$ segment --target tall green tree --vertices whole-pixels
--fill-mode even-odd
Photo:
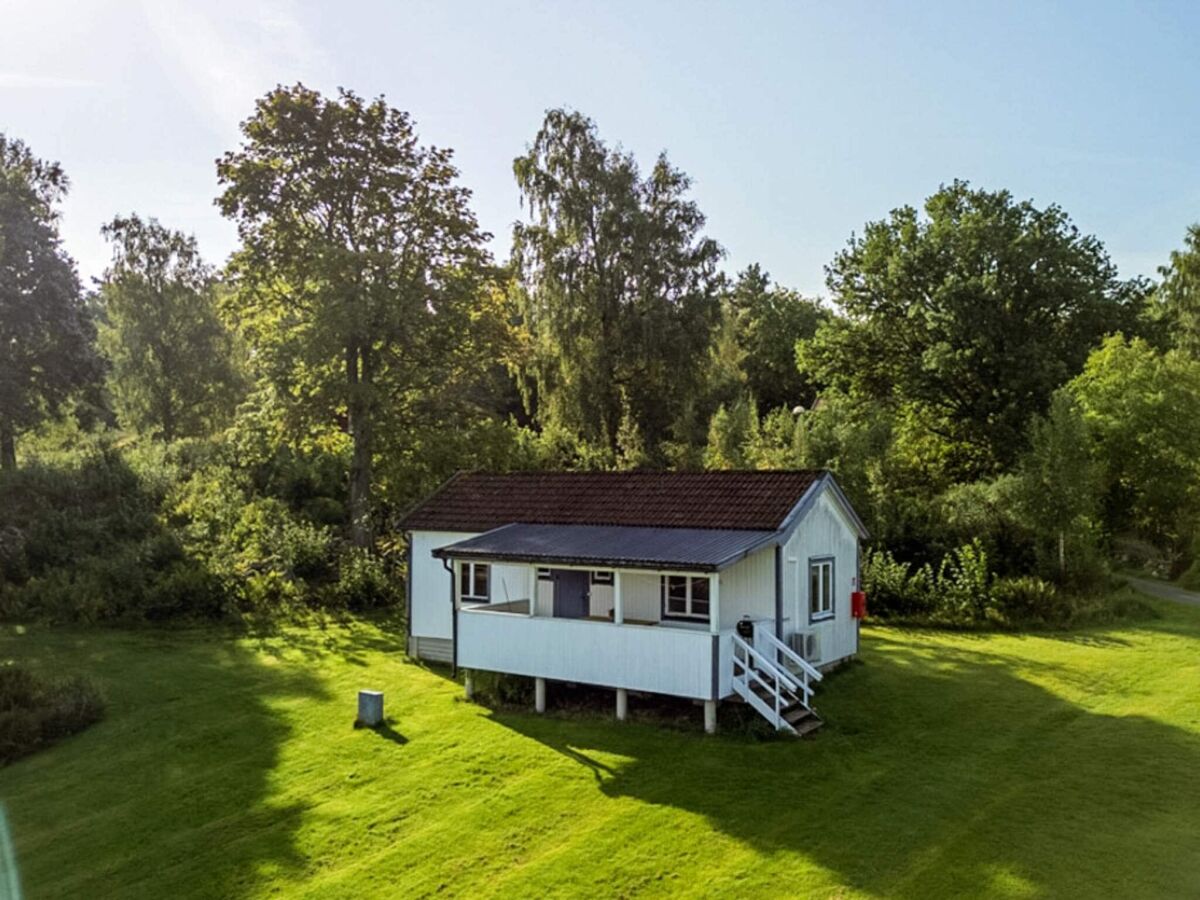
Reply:
[[[616,456],[648,454],[651,461],[662,461],[662,442],[674,436],[704,385],[711,336],[719,315],[719,246],[701,233],[706,219],[688,195],[690,179],[661,156],[644,179],[632,155],[606,146],[591,120],[576,112],[558,109],[549,111],[528,152],[514,161],[514,173],[530,218],[514,227],[512,255],[521,310],[532,341],[529,367],[538,418],[545,427],[563,427]]]
[[[1016,492],[1021,517],[1034,535],[1037,555],[1042,569],[1061,583],[1084,582],[1095,573],[1097,558],[1096,540],[1101,484],[1101,472],[1093,452],[1090,429],[1077,402],[1069,392],[1062,390],[1055,392],[1045,416],[1036,416],[1030,424],[1030,446],[1019,462]]]
[[[1165,328],[1165,336],[1172,345],[1200,360],[1200,223],[1188,227],[1183,248],[1172,252],[1169,265],[1159,269],[1162,280],[1155,293],[1155,312]]]
[[[732,319],[748,388],[754,396],[760,409],[768,411],[780,407],[811,406],[817,394],[817,386],[809,375],[797,366],[796,343],[813,337],[821,324],[830,318],[830,311],[793,291],[772,284],[769,275],[754,263],[739,274],[724,298],[725,314]]]
[[[923,215],[910,206],[897,209],[885,220],[868,223],[861,237],[854,236],[828,269],[828,285],[843,316],[826,324],[800,354],[806,368],[820,378],[906,409],[943,442],[946,462],[956,478],[972,480],[1009,468],[1025,446],[1029,414],[1045,411],[1052,392],[1080,370],[1090,350],[1108,333],[1136,328],[1148,289],[1141,281],[1123,282],[1098,239],[1080,233],[1061,208],[1015,201],[1008,192],[976,190],[962,181],[942,188],[925,202]]]
[[[1095,441],[1105,475],[1105,516],[1113,532],[1132,531],[1168,549],[1183,548],[1197,530],[1200,507],[1200,362],[1179,351],[1159,352],[1143,340],[1113,336],[1090,356],[1084,369],[1069,385]]]
[[[471,364],[490,365],[472,338],[484,283],[491,276],[484,235],[469,207],[469,191],[460,185],[450,150],[421,145],[409,115],[378,99],[369,102],[343,89],[332,99],[298,85],[278,88],[258,101],[254,114],[242,125],[244,143],[218,161],[221,210],[236,221],[243,245],[230,266],[234,287],[227,308],[241,323],[258,363],[303,420],[328,423],[344,416],[352,444],[349,485],[352,537],[359,546],[371,542],[373,460],[383,429],[404,428],[417,413],[437,417],[451,373]]]
[[[99,291],[103,315],[99,329],[99,345],[109,364],[108,384],[119,418],[130,427],[159,434],[165,440],[206,434],[230,417],[241,382],[235,366],[231,334],[217,315],[216,282],[212,268],[203,262],[194,238],[165,228],[155,220],[132,216],[116,218],[101,230],[114,247],[114,260],[103,276]]]
[[[72,392],[95,379],[99,371],[93,347],[94,327],[84,303],[74,263],[62,248],[59,233],[59,206],[70,185],[60,165],[36,158],[24,143],[0,133],[0,468],[15,468],[17,435],[54,411]]]

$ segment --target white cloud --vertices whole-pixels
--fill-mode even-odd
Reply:
[[[305,28],[293,3],[283,0],[265,0],[197,4],[183,0],[142,0],[142,12],[168,63],[173,65],[190,95],[209,113],[219,130],[228,131],[251,113],[253,101],[276,85],[302,80],[322,82],[328,67],[327,57]]]

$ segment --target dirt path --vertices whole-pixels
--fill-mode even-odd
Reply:
[[[1150,595],[1193,605],[1200,606],[1200,593],[1187,590],[1168,583],[1146,579],[1126,576],[1128,581],[1134,588]]]

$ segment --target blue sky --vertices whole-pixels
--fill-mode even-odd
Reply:
[[[115,213],[135,211],[196,234],[207,257],[220,263],[235,245],[234,229],[216,212],[214,159],[238,141],[237,124],[271,85],[299,80],[326,91],[344,85],[412,112],[424,141],[452,147],[483,226],[494,234],[497,257],[506,256],[511,223],[521,214],[510,163],[533,136],[547,107],[567,104],[592,116],[605,139],[631,149],[646,166],[661,149],[694,178],[694,193],[733,271],[758,260],[782,283],[810,293],[824,293],[824,266],[854,231],[899,205],[916,203],[954,177],[1064,207],[1083,230],[1099,235],[1125,275],[1153,274],[1200,212],[1200,4],[1025,3],[579,3],[346,3],[91,0],[71,3],[0,0],[0,128],[64,163],[74,183],[64,218],[64,238],[86,277],[99,274],[108,258],[98,227]]]

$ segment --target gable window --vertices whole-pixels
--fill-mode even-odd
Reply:
[[[460,569],[460,598],[461,602],[480,603],[489,603],[489,565],[484,563],[463,562]]]
[[[833,582],[834,562],[833,558],[810,559],[809,570],[809,587],[810,621],[815,621],[832,617],[834,613]]]
[[[593,571],[591,574],[591,584],[596,585],[613,585],[613,571]]]
[[[664,608],[664,616],[671,618],[679,618],[703,621],[709,620],[709,579],[705,577],[667,575],[661,578]]]

